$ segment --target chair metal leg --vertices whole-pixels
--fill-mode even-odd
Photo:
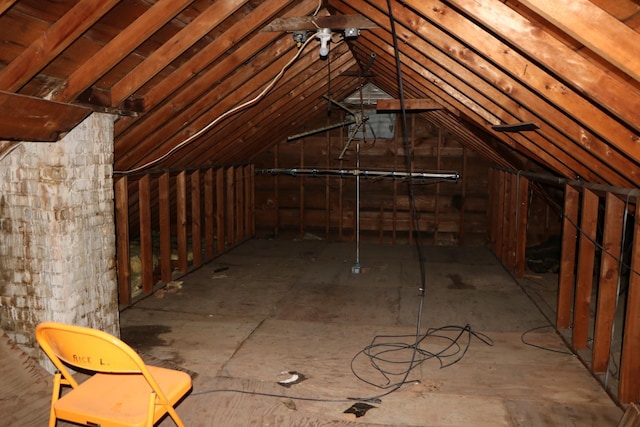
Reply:
[[[54,406],[58,399],[60,395],[61,379],[61,374],[58,370],[54,375],[53,384],[52,397],[51,401],[50,412],[48,427],[55,427],[57,419],[56,418]]]

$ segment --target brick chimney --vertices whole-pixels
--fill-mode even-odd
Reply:
[[[93,327],[119,336],[119,320],[115,266],[115,235],[112,169],[114,116],[94,113],[59,141],[55,143],[21,142],[13,151],[0,154],[0,328],[25,351],[40,360],[44,358],[35,341],[34,328],[41,321],[55,321]]]

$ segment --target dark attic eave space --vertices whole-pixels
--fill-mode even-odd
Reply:
[[[637,114],[640,106],[640,4],[635,0],[418,0],[294,1],[272,0],[143,0],[102,2],[63,0],[53,3],[34,0],[13,0],[0,4],[0,32],[5,43],[0,56],[0,90],[18,107],[0,119],[0,138],[15,140],[21,137],[12,127],[29,96],[49,100],[62,133],[75,120],[70,113],[79,107],[122,114],[115,125],[115,171],[130,171],[141,167],[178,168],[251,161],[257,154],[327,119],[327,94],[338,100],[354,92],[364,82],[371,82],[397,99],[401,80],[406,100],[431,100],[443,108],[419,112],[465,145],[501,167],[541,171],[564,178],[623,187],[640,186],[640,119]],[[359,37],[344,41],[340,31],[334,31],[328,60],[318,57],[319,42],[314,39],[299,51],[291,32],[261,31],[277,18],[359,14],[375,25],[361,29]],[[497,132],[495,125],[535,123],[537,130],[521,132]],[[31,128],[24,140],[39,140]],[[276,83],[265,91],[283,70]]]

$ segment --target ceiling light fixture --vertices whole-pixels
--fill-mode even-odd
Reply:
[[[315,37],[320,40],[321,45],[319,53],[321,57],[326,57],[329,53],[329,49],[328,45],[330,41],[332,36],[332,32],[330,28],[322,28],[317,31]]]

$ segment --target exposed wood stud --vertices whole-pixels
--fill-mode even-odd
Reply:
[[[330,229],[331,225],[331,193],[330,178],[325,179],[325,238],[329,238]],[[326,141],[325,150],[326,148],[325,167],[328,169],[331,165],[331,132],[327,132],[325,137]],[[327,124],[329,124],[329,120],[327,117]]]
[[[217,169],[216,176],[216,228],[218,247],[218,253],[222,253],[226,249],[225,214],[225,175],[223,167]]]
[[[524,276],[526,264],[527,229],[528,222],[529,200],[529,180],[525,177],[520,175],[516,177],[518,188],[516,202],[516,215],[517,221],[515,221],[516,233],[514,242],[515,248],[515,276],[520,278]]]
[[[249,183],[249,188],[250,192],[249,201],[249,205],[247,208],[247,215],[249,218],[249,225],[250,223],[249,233],[246,237],[256,237],[255,208],[255,164],[248,165]]]
[[[194,267],[199,267],[202,263],[202,227],[201,220],[202,216],[201,209],[201,188],[200,171],[196,170],[190,174],[191,192],[191,222],[192,256],[192,263]]]
[[[578,238],[578,228],[577,230],[580,195],[577,189],[569,185],[565,185],[564,204],[562,226],[562,237],[560,267],[557,303],[556,326],[559,329],[568,329],[571,325],[571,317],[573,305],[575,278],[576,254]]]
[[[234,168],[235,170],[235,175],[234,179],[235,187],[234,197],[235,203],[235,231],[234,244],[238,244],[243,241],[244,235],[244,205],[245,197],[244,199],[245,186],[246,182],[243,176],[244,169],[242,166],[238,166]]]
[[[280,185],[279,175],[274,176],[274,195],[275,217],[274,225],[275,227],[274,232],[274,236],[277,237],[279,236],[280,222],[280,196],[279,198],[280,190]],[[274,146],[274,166],[279,168],[279,152],[280,142]]]
[[[507,263],[508,269],[512,272],[514,272],[516,268],[517,235],[518,229],[518,220],[520,220],[518,215],[520,191],[518,183],[518,177],[512,173],[508,174],[509,188],[508,216],[507,219],[509,225],[508,229],[507,248]]]
[[[435,195],[434,218],[434,223],[433,244],[438,246],[439,242],[439,238],[438,234],[439,228],[438,224],[440,223],[440,200],[441,196],[440,191],[441,187],[438,181],[435,186]],[[436,144],[436,170],[441,170],[441,147],[442,147],[444,138],[442,129],[438,127],[438,132]]]
[[[177,174],[175,182],[176,188],[176,207],[177,211],[176,218],[177,244],[177,253],[178,257],[177,268],[179,272],[186,273],[188,270],[188,253],[187,220],[187,194],[186,171],[182,171]]]
[[[606,198],[604,222],[604,231],[602,245],[595,320],[592,365],[593,372],[605,372],[609,364],[611,349],[612,332],[614,325],[614,319],[618,301],[619,270],[621,253],[623,223],[625,204],[620,198],[608,192]]]
[[[159,220],[160,242],[160,256],[161,278],[165,283],[169,282],[172,277],[171,248],[171,213],[170,180],[170,176],[169,172],[165,172],[158,178],[158,202]]]
[[[131,290],[130,279],[131,273],[130,260],[128,214],[128,181],[127,177],[121,177],[115,181],[115,202],[117,235],[117,259],[118,257],[117,270],[119,299],[119,303],[125,306],[130,304],[131,298]]]
[[[207,260],[213,259],[216,250],[215,243],[216,222],[215,219],[215,172],[213,168],[208,168],[205,173],[204,184],[204,216],[205,228],[204,232],[205,236],[205,255]]]
[[[410,158],[409,171],[412,172],[414,171],[415,161],[414,154],[415,156],[415,115],[411,115],[410,134],[406,136],[409,140],[409,148]],[[408,239],[410,245],[413,245],[414,240],[414,232],[418,230],[415,229],[416,219],[416,213],[414,207],[410,205],[409,209],[410,211],[409,218],[410,222],[409,227],[409,234]],[[438,224],[434,224],[434,228],[438,228]]]
[[[489,244],[495,254],[495,219],[496,215],[495,208],[495,184],[496,176],[497,172],[495,168],[489,168],[487,182],[488,191],[487,214],[486,221],[487,219],[487,236],[489,240]]]
[[[152,228],[151,191],[151,179],[149,174],[144,174],[138,182],[139,215],[140,227],[140,241],[141,265],[142,271],[141,275],[142,289],[143,293],[148,294],[152,292],[153,286],[153,251]]]
[[[465,214],[467,206],[467,192],[468,180],[467,176],[468,168],[467,170],[468,162],[468,149],[464,144],[462,147],[463,153],[462,164],[462,168],[460,172],[461,176],[460,180],[461,192],[460,212],[459,223],[459,237],[458,239],[459,245],[464,245],[466,240],[465,237],[465,233],[466,229],[465,224]]]
[[[299,208],[299,235],[300,237],[304,236],[305,230],[305,177],[301,176],[299,179],[298,210]],[[305,164],[304,153],[304,138],[300,140],[299,147],[299,159],[300,167],[304,168]]]
[[[573,322],[573,333],[572,340],[573,346],[577,349],[583,349],[587,347],[588,342],[590,313],[592,296],[595,250],[595,246],[598,216],[598,196],[592,191],[588,189],[584,189],[582,195],[580,230],[578,259],[576,289]]]
[[[235,181],[235,166],[229,166],[226,171],[226,187],[225,191],[226,197],[226,229],[225,238],[227,247],[233,247],[236,243],[235,238],[236,224],[235,209],[236,211],[235,190],[237,184]]]
[[[494,193],[495,201],[494,206],[496,206],[495,217],[495,225],[494,229],[495,237],[495,252],[499,259],[504,260],[504,243],[505,235],[504,237],[505,225],[505,204],[506,194],[505,177],[506,173],[503,171],[497,171],[496,176],[496,183],[494,186]]]
[[[623,341],[619,379],[618,398],[623,403],[640,402],[640,360],[638,356],[640,352],[640,209],[637,209],[640,201],[636,196],[635,224],[633,234],[633,246],[630,261],[630,269],[623,337]]]

